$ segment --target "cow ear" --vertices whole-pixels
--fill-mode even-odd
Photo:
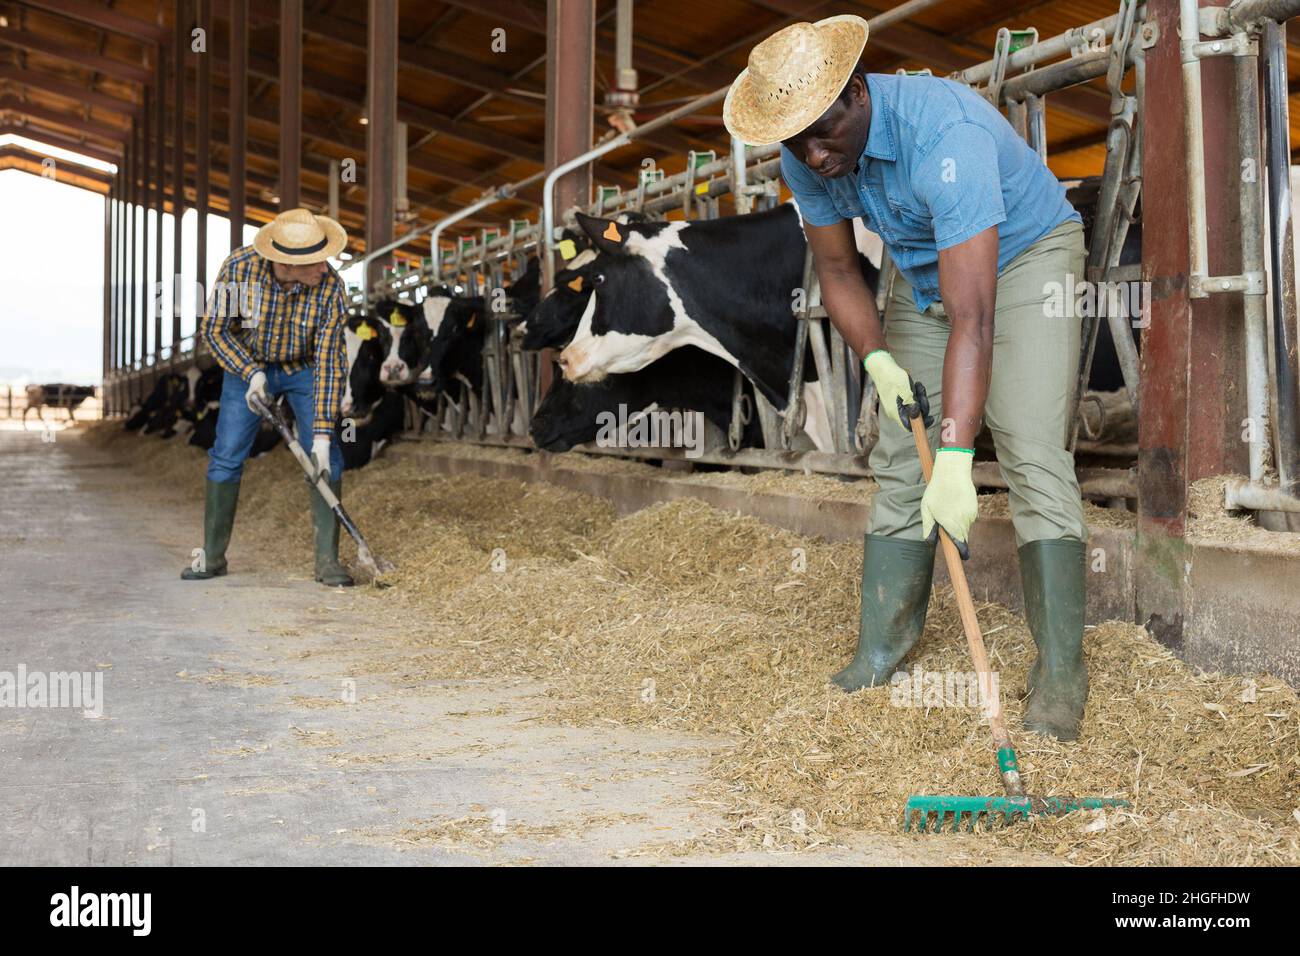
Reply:
[[[613,220],[588,216],[577,212],[576,217],[579,225],[591,239],[597,248],[606,253],[621,254],[625,252],[625,244],[630,233],[626,225]]]

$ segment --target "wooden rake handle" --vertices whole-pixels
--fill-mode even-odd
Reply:
[[[988,719],[995,744],[999,751],[1012,751],[1011,761],[1015,759],[1009,734],[1004,723],[999,693],[995,692],[987,654],[961,558],[956,546],[943,528],[939,526],[938,534],[949,575],[957,600],[961,619],[974,665],[985,690],[989,695]],[[919,411],[910,421],[925,482],[930,483],[933,467],[933,458],[925,426]],[[1017,787],[1018,783],[1018,770],[1014,770]]]

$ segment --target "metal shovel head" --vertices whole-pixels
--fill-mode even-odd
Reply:
[[[1127,800],[1115,798],[1053,796],[1049,797],[1025,796],[1021,797],[913,796],[908,798],[904,818],[904,832],[973,832],[979,823],[986,829],[1007,825],[1034,815],[1060,815],[1078,810],[1131,806]]]
[[[367,545],[362,541],[357,541],[357,560],[373,578],[392,571],[397,567],[392,562],[382,558],[375,558]]]

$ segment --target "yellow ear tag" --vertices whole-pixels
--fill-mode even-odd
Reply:
[[[363,341],[367,341],[375,338],[376,334],[375,329],[367,323],[361,323],[355,332],[357,338]]]
[[[567,261],[575,257],[577,253],[576,246],[572,239],[564,239],[559,244],[558,248],[563,259]]]
[[[582,290],[583,282],[583,278],[580,274],[567,284],[570,289],[576,292],[580,292]]]
[[[407,324],[407,320],[404,314],[395,309],[392,312],[389,317],[389,324],[395,327],[403,327]]]
[[[602,236],[606,239],[617,242],[622,242],[623,238],[619,232],[615,222],[611,221]]]

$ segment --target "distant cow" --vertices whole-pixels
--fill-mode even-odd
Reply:
[[[95,388],[91,386],[76,385],[60,383],[28,385],[26,389],[27,402],[23,417],[25,423],[29,410],[36,409],[39,421],[44,422],[43,411],[44,406],[67,409],[70,423],[75,421],[74,410],[95,394]]]
[[[611,375],[594,384],[575,384],[557,375],[535,414],[529,429],[535,444],[541,449],[564,453],[576,445],[597,439],[604,412],[622,420],[651,408],[701,412],[707,420],[726,431],[732,418],[734,372],[726,361],[689,345],[672,351],[639,371]],[[751,413],[742,444],[761,445],[757,416]],[[745,393],[752,412],[753,405],[752,386],[745,382]],[[620,405],[627,411],[620,416]]]

